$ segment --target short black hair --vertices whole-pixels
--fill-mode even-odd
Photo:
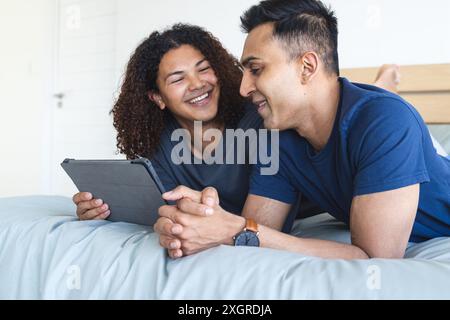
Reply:
[[[274,22],[274,37],[280,40],[284,45],[291,59],[297,58],[309,50],[315,51],[320,56],[329,72],[339,74],[338,41],[338,25],[337,18],[331,8],[326,6],[320,0],[265,0],[253,6],[242,15],[241,20],[242,28],[244,32],[249,33],[255,28],[263,24]]]

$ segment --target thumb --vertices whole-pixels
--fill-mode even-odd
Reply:
[[[197,203],[201,202],[201,193],[199,192],[184,186],[180,186],[175,189],[162,195],[163,199],[169,201],[178,201],[184,198],[188,198]]]
[[[216,189],[212,187],[207,187],[209,188],[204,189],[201,195],[201,202],[206,205],[212,208],[220,205],[220,201],[218,193]]]

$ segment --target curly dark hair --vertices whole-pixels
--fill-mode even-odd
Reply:
[[[117,145],[118,151],[126,155],[128,159],[134,159],[140,156],[151,158],[159,146],[161,134],[165,126],[168,110],[162,110],[147,96],[150,91],[159,92],[156,82],[161,60],[166,53],[183,45],[190,45],[200,51],[209,62],[217,77],[221,92],[219,100],[218,111],[216,119],[227,127],[235,127],[244,114],[245,99],[239,95],[239,91],[242,74],[236,58],[231,55],[213,35],[200,27],[187,24],[176,24],[162,33],[155,31],[139,45],[129,61],[119,96],[111,112],[114,119],[114,126],[118,132],[117,139]]]

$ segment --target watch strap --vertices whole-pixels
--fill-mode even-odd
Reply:
[[[259,233],[258,228],[258,224],[252,219],[246,219],[246,225],[245,229],[246,231],[250,231],[255,233]]]

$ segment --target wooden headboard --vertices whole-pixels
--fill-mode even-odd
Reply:
[[[450,124],[450,64],[436,64],[434,65],[422,65],[400,66],[401,78],[401,82],[399,86],[399,94],[417,109],[428,124]],[[353,69],[345,69],[341,70],[341,76],[345,77],[354,82],[366,83],[373,84],[379,68],[355,68]]]

